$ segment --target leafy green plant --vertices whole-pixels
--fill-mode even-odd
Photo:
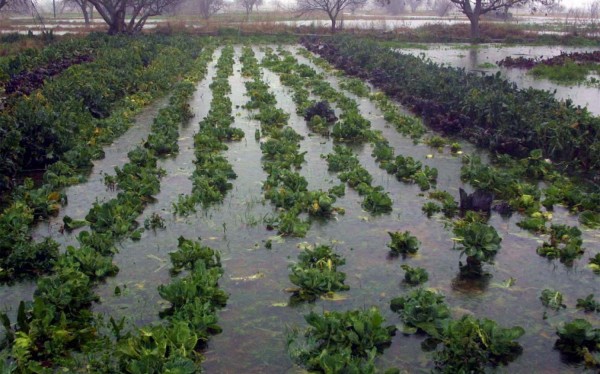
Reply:
[[[558,310],[562,308],[566,308],[566,306],[563,302],[563,294],[555,290],[549,289],[544,289],[541,294],[540,299],[545,307],[556,310]]]
[[[597,253],[595,256],[590,258],[588,267],[589,266],[595,273],[600,273],[600,253]]]
[[[344,291],[350,289],[344,282],[346,277],[345,273],[338,271],[337,268],[345,264],[345,260],[333,251],[331,247],[324,245],[320,245],[313,248],[306,248],[299,256],[299,263],[290,266],[291,273],[289,276],[290,281],[300,289],[294,290],[294,295],[301,300],[314,301],[318,296],[338,291]]]
[[[599,350],[600,340],[600,329],[593,327],[591,323],[583,319],[574,319],[573,321],[564,323],[557,328],[557,334],[559,338],[555,343],[554,347],[572,359],[580,360],[585,360],[587,365],[593,367],[600,367],[600,361],[597,354]]]
[[[151,229],[155,231],[157,229],[163,229],[166,227],[164,218],[159,214],[155,212],[151,215],[151,216],[146,218],[144,221],[144,228],[148,230]]]
[[[453,231],[456,236],[456,240],[461,251],[461,255],[467,255],[467,261],[464,267],[461,263],[461,273],[465,276],[470,276],[479,277],[483,274],[482,263],[491,263],[500,246],[501,239],[496,231],[493,227],[480,222],[471,222],[469,223],[462,223],[456,224]]]
[[[421,331],[426,333],[431,336],[435,337],[439,336],[443,326],[442,322],[450,318],[450,309],[444,301],[444,296],[433,291],[419,288],[410,292],[408,295],[392,299],[391,304],[391,310],[399,314],[404,323],[403,332],[407,334],[412,334]]]
[[[369,121],[362,117],[357,110],[351,110],[353,111],[345,112],[341,117],[341,121],[335,124],[331,132],[332,137],[337,141],[346,142],[363,142],[371,138],[372,134],[370,129],[371,125]]]
[[[484,372],[487,366],[492,365],[506,364],[516,358],[522,351],[522,347],[515,340],[519,338],[526,332],[522,327],[503,328],[494,321],[487,319],[479,320],[467,314],[458,320],[445,320],[442,330],[437,341],[443,344],[442,349],[434,352],[434,360],[437,371],[446,373],[471,372]]]
[[[432,215],[436,213],[441,212],[442,208],[437,204],[434,202],[429,201],[425,203],[422,207],[422,211],[423,211],[429,219]]]
[[[422,268],[418,267],[412,267],[408,265],[401,265],[401,268],[405,271],[404,280],[405,283],[415,286],[424,283],[428,280],[429,276],[426,270]]]
[[[584,299],[577,299],[577,302],[576,307],[579,309],[584,309],[584,311],[589,312],[600,312],[600,303],[594,300],[594,294],[590,294]]]
[[[387,192],[382,191],[382,187],[379,186],[374,188],[370,188],[366,194],[363,203],[361,204],[364,209],[371,213],[375,214],[386,213],[392,211],[392,200]]]
[[[540,255],[551,259],[558,258],[567,265],[571,265],[575,259],[579,257],[584,253],[584,249],[580,247],[582,246],[581,232],[577,227],[564,225],[551,225],[550,230],[550,242],[544,242],[541,247],[538,247],[536,251]]]
[[[404,232],[387,232],[391,239],[391,243],[388,243],[388,246],[393,253],[400,254],[414,254],[418,251],[420,243],[416,237],[412,235],[408,230]]]
[[[391,339],[395,330],[395,326],[384,326],[385,321],[378,309],[373,307],[365,310],[355,310],[344,312],[326,312],[322,315],[312,312],[304,316],[309,326],[303,334],[304,338],[300,337],[299,331],[292,331],[288,338],[288,350],[293,361],[309,370],[327,373],[332,372],[374,373],[374,367],[373,363],[375,356],[391,343]]]
[[[171,252],[169,254],[173,267],[172,272],[176,274],[184,270],[193,270],[198,262],[203,262],[207,268],[217,267],[221,267],[220,253],[207,246],[203,246],[199,241],[190,240],[180,236],[178,239],[178,247],[177,251]]]
[[[595,229],[600,227],[600,213],[595,212],[587,210],[582,212],[581,212],[579,216],[579,222],[583,225],[589,228]]]

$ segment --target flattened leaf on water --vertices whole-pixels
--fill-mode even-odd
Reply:
[[[511,277],[506,280],[502,282],[498,283],[493,283],[492,282],[491,287],[496,288],[504,288],[506,289],[511,287],[516,283],[516,279],[513,277]]]
[[[267,239],[270,240],[271,240],[272,243],[282,244],[285,243],[285,239],[282,236],[278,235],[274,235],[276,236],[271,236]]]
[[[258,272],[254,274],[249,276],[234,277],[230,277],[231,280],[238,281],[251,281],[263,278],[265,277],[265,274],[261,272]]]
[[[297,248],[301,250],[311,250],[315,247],[314,246],[307,242],[302,242],[297,244]]]
[[[271,306],[276,307],[286,307],[288,306],[288,302],[275,302],[277,303],[272,303]]]
[[[418,330],[418,328],[405,325],[406,324],[398,324],[397,323],[396,328],[404,334],[410,335],[415,334]]]
[[[150,254],[146,256],[148,257],[148,258],[156,260],[159,262],[164,263],[166,262],[166,259],[163,259],[155,255],[151,254]]]
[[[330,292],[321,296],[321,299],[325,300],[334,301],[340,301],[345,300],[349,297],[334,292]]]

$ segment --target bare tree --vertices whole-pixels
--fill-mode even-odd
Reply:
[[[63,8],[70,5],[75,6],[80,10],[84,18],[84,22],[86,26],[90,26],[91,13],[93,10],[93,5],[87,0],[64,0],[63,3]]]
[[[393,15],[398,15],[404,13],[406,5],[406,0],[375,0],[375,5],[384,8],[387,13]]]
[[[198,0],[199,11],[201,16],[206,20],[210,18],[210,17],[218,12],[225,7],[225,2],[222,0]]]
[[[415,13],[418,7],[421,5],[422,1],[423,0],[405,0],[406,4],[410,7],[412,13]]]
[[[149,17],[160,15],[173,8],[181,2],[181,0],[88,0],[97,10],[109,27],[108,34],[126,33],[130,34],[140,32]]]
[[[29,11],[34,4],[33,4],[31,0],[0,0],[0,11],[7,12],[5,11],[25,12]]]
[[[462,13],[466,15],[470,22],[471,28],[471,37],[475,39],[479,38],[480,34],[479,21],[481,15],[502,9],[507,9],[513,6],[534,1],[547,5],[560,1],[558,0],[450,0]]]
[[[337,17],[347,8],[353,8],[355,9],[364,6],[367,2],[367,0],[297,0],[296,11],[299,16],[313,12],[326,12],[331,22],[331,31],[333,34],[336,30],[336,25]]]
[[[598,27],[600,19],[600,0],[594,0],[589,6],[589,13],[590,25],[592,29],[596,29]]]
[[[263,4],[263,0],[237,0],[237,3],[242,6],[245,10],[247,19],[253,10],[255,7],[257,12],[258,10],[258,6]]]
[[[452,8],[453,3],[449,0],[435,0],[435,1],[432,5],[435,12],[439,17],[443,17],[447,15],[450,11]]]

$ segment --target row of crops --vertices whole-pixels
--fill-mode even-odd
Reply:
[[[79,245],[61,249],[56,240],[31,241],[31,227],[40,219],[49,219],[67,201],[66,186],[83,182],[84,167],[74,167],[65,151],[44,162],[49,165],[41,187],[28,180],[12,189],[0,221],[4,231],[0,264],[3,280],[18,281],[25,277],[37,278],[35,295],[1,316],[5,331],[0,367],[7,372],[41,372],[82,367],[91,372],[198,372],[202,361],[209,370],[279,370],[293,363],[315,372],[379,372],[381,368],[428,369],[443,372],[477,372],[512,362],[523,370],[534,351],[536,365],[548,365],[554,347],[577,368],[598,366],[600,337],[597,315],[600,308],[594,297],[600,263],[593,227],[599,223],[596,197],[545,159],[544,150],[533,149],[522,157],[494,156],[491,165],[467,144],[428,133],[420,120],[405,113],[383,93],[373,91],[363,81],[334,72],[327,62],[302,49],[220,45],[203,39],[157,37],[120,43],[156,43],[157,57],[140,65],[132,80],[152,74],[166,83],[158,90],[136,81],[111,101],[105,118],[92,117],[80,130],[70,129],[85,150],[98,149],[127,130],[137,109],[162,93],[170,91],[168,106],[159,110],[142,145],[131,144],[126,161],[103,180],[113,198],[92,204],[84,219],[63,217],[64,236],[76,236]],[[147,272],[161,299],[159,315],[150,324],[135,322],[112,309],[111,302],[132,291],[114,280],[120,267],[138,265],[116,261],[120,252],[132,250],[134,241],[166,243],[170,266],[160,282]],[[156,211],[156,199],[174,170],[161,168],[169,158],[177,162],[179,153],[193,155],[193,168],[189,171],[190,191],[162,197],[163,211]],[[187,127],[194,109],[189,104],[198,82],[210,77],[210,100],[200,100],[207,113],[194,128],[193,147],[183,149],[180,129]],[[13,95],[9,109],[36,96],[52,97],[44,91],[74,71],[105,61],[96,49],[93,61],[71,65],[28,95]],[[259,204],[249,201],[250,181],[261,174]],[[102,298],[108,312],[95,311],[104,288],[114,286],[114,296]],[[98,125],[111,117],[124,122],[118,129]],[[68,166],[73,174],[52,175],[56,164]],[[189,233],[215,242],[212,246],[190,238]],[[310,45],[311,50],[330,51],[335,48]],[[90,140],[84,136],[86,126],[94,126]],[[137,247],[139,260],[149,249]],[[519,305],[523,315],[509,315]],[[145,214],[144,229],[136,221]],[[250,252],[244,242],[256,242]],[[246,277],[256,266],[263,270]],[[96,155],[85,160],[88,169]],[[248,209],[239,221],[242,206]],[[235,349],[240,344],[251,352]]]

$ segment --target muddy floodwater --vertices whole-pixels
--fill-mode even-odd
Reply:
[[[499,71],[505,78],[515,83],[521,88],[531,87],[554,92],[557,98],[565,100],[570,99],[577,105],[584,106],[592,113],[600,116],[600,86],[596,85],[591,86],[583,83],[569,86],[557,84],[546,79],[536,79],[528,73],[526,69],[498,67],[498,62],[506,57],[549,58],[558,55],[562,52],[566,53],[579,52],[591,52],[598,48],[555,46],[510,46],[490,44],[483,44],[473,48],[468,44],[427,44],[425,49],[397,49],[402,53],[408,53],[428,59],[436,63],[456,67],[483,74],[494,74]]]
[[[361,163],[373,176],[373,185],[382,185],[394,200],[392,213],[374,216],[361,209],[361,197],[351,188],[334,205],[345,208],[346,214],[327,221],[314,220],[306,238],[282,238],[265,228],[264,217],[275,212],[275,207],[263,199],[261,182],[267,178],[262,168],[260,143],[253,138],[259,125],[242,106],[248,101],[240,68],[241,47],[236,45],[234,73],[229,79],[235,124],[247,134],[242,141],[229,144],[224,154],[238,176],[223,203],[185,218],[172,215],[172,205],[180,194],[190,193],[192,186],[189,177],[194,169],[193,135],[198,130],[199,122],[208,112],[212,96],[209,86],[215,74],[215,64],[221,50],[216,51],[204,82],[200,82],[190,104],[196,116],[180,129],[179,154],[159,162],[166,171],[156,201],[147,207],[139,222],[156,212],[166,220],[166,230],[144,231],[140,242],[123,241],[114,260],[121,271],[96,289],[102,298],[93,310],[118,318],[123,317],[140,326],[159,321],[158,314],[165,306],[155,288],[170,281],[168,253],[176,249],[178,237],[201,238],[203,243],[221,251],[224,273],[220,285],[230,296],[226,307],[219,314],[222,333],[211,338],[203,365],[207,373],[275,373],[298,372],[286,353],[286,333],[292,326],[305,327],[303,316],[310,311],[343,310],[378,306],[389,324],[399,324],[401,319],[389,309],[390,300],[410,290],[401,283],[404,273],[399,267],[403,264],[422,267],[429,272],[429,280],[425,286],[443,292],[456,317],[467,313],[492,319],[505,326],[521,325],[527,332],[519,341],[524,349],[522,355],[499,372],[524,373],[584,372],[582,365],[565,362],[554,348],[556,326],[567,319],[586,318],[598,327],[598,315],[586,315],[575,308],[576,299],[595,293],[600,296],[599,276],[586,267],[589,259],[600,251],[600,231],[582,229],[586,252],[572,267],[538,256],[535,251],[544,238],[523,231],[515,225],[522,218],[517,214],[505,219],[493,213],[489,221],[502,237],[502,245],[493,265],[485,265],[491,276],[486,282],[458,281],[460,251],[454,250],[450,223],[437,214],[429,220],[420,209],[427,200],[417,185],[400,182],[377,166],[369,144],[353,147]],[[164,103],[164,99],[140,115],[134,127],[110,147],[106,158],[97,162],[87,183],[67,189],[69,204],[60,216],[39,225],[34,231],[36,240],[49,235],[64,244],[73,244],[77,232],[60,234],[59,230],[63,214],[82,219],[96,199],[100,201],[116,196],[117,191],[107,191],[103,183],[103,173],[114,174],[113,168],[127,162],[127,153],[147,136],[154,114]],[[339,269],[345,272],[350,290],[338,301],[322,300],[289,307],[289,265],[295,262],[302,246],[315,243],[332,244],[347,264]],[[437,189],[449,191],[457,200],[459,187],[471,189],[460,181],[461,160],[446,150],[441,152],[402,136],[386,123],[381,112],[370,101],[345,93],[359,103],[362,115],[371,121],[373,129],[381,131],[397,154],[413,157],[439,170]],[[305,137],[299,144],[307,159],[299,172],[308,179],[310,190],[327,189],[340,183],[337,176],[327,171],[327,162],[320,156],[332,152],[333,139],[310,133],[304,120],[297,115],[290,90],[282,85],[277,74],[263,68],[263,78],[277,98],[277,106],[290,114],[289,126]],[[429,355],[421,350],[420,344],[424,336],[397,333],[392,344],[377,361],[380,368],[397,367],[408,372],[428,371],[433,367]],[[501,59],[505,49],[445,50],[440,47],[414,53],[424,53],[433,60],[449,56],[442,62],[468,67]],[[386,245],[389,241],[388,231],[410,231],[422,242],[418,254],[410,257],[391,257]],[[35,283],[27,282],[9,286],[0,286],[0,306],[13,315],[19,299],[31,298]],[[568,308],[557,312],[547,310],[547,320],[539,296],[544,288],[552,288],[564,293]],[[577,224],[577,218],[559,207],[554,214],[553,223]],[[546,55],[551,49],[520,48],[516,50]],[[338,90],[339,78],[327,73],[327,80]],[[480,152],[463,142],[463,151],[470,154]],[[299,61],[321,71],[307,59],[296,55]],[[265,55],[259,48],[253,47],[259,60]],[[512,277],[516,283],[509,288],[503,283]],[[596,99],[595,112],[600,111],[600,99]],[[270,238],[273,244],[271,250],[264,247]],[[288,50],[296,53],[298,46],[288,46]],[[472,52],[476,54],[476,62],[469,60]],[[116,286],[123,292],[115,296]]]

